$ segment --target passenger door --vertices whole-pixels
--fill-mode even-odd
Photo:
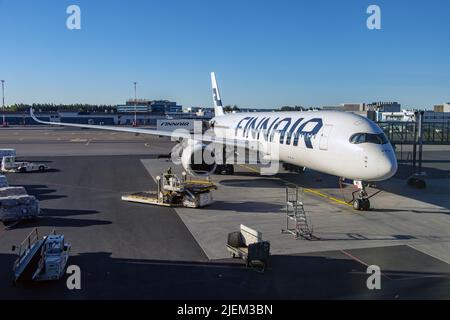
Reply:
[[[325,125],[322,131],[322,133],[320,137],[319,146],[320,150],[328,150],[328,139],[333,127],[333,125]]]

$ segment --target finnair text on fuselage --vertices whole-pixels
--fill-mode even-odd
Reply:
[[[259,116],[252,117],[248,116],[241,119],[237,124],[235,128],[235,136],[247,139],[250,137],[255,140],[263,139],[267,142],[274,142],[275,133],[279,134],[279,143],[289,145],[298,146],[300,137],[304,137],[305,146],[310,149],[314,147],[311,142],[311,137],[317,134],[323,126],[323,122],[321,118],[314,118],[307,120],[302,117],[296,119],[295,117],[257,117]]]

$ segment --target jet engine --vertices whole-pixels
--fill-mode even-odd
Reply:
[[[210,145],[203,144],[202,142],[189,141],[186,147],[183,149],[181,157],[181,162],[184,168],[188,174],[196,176],[208,176],[216,170],[217,164],[215,159],[214,148]]]

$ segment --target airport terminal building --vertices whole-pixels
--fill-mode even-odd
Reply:
[[[194,111],[183,112],[182,106],[167,100],[149,100],[139,99],[137,100],[129,100],[123,105],[117,105],[113,110],[101,112],[82,112],[74,110],[72,111],[48,111],[36,110],[36,115],[42,120],[47,121],[69,123],[99,125],[132,125],[136,117],[138,125],[156,126],[157,120],[164,119],[177,119],[181,118],[188,119],[208,120],[213,117],[213,113],[209,112],[192,112]],[[9,125],[39,125],[30,116],[28,111],[18,112],[9,112],[7,111],[0,114],[0,118],[4,117],[4,121]]]

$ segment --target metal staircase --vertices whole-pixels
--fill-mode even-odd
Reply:
[[[308,240],[314,240],[312,224],[308,220],[303,204],[303,188],[301,194],[301,199],[299,196],[299,188],[297,187],[294,188],[286,187],[286,226],[280,231],[283,233],[288,233],[294,235],[296,239],[302,238]]]

